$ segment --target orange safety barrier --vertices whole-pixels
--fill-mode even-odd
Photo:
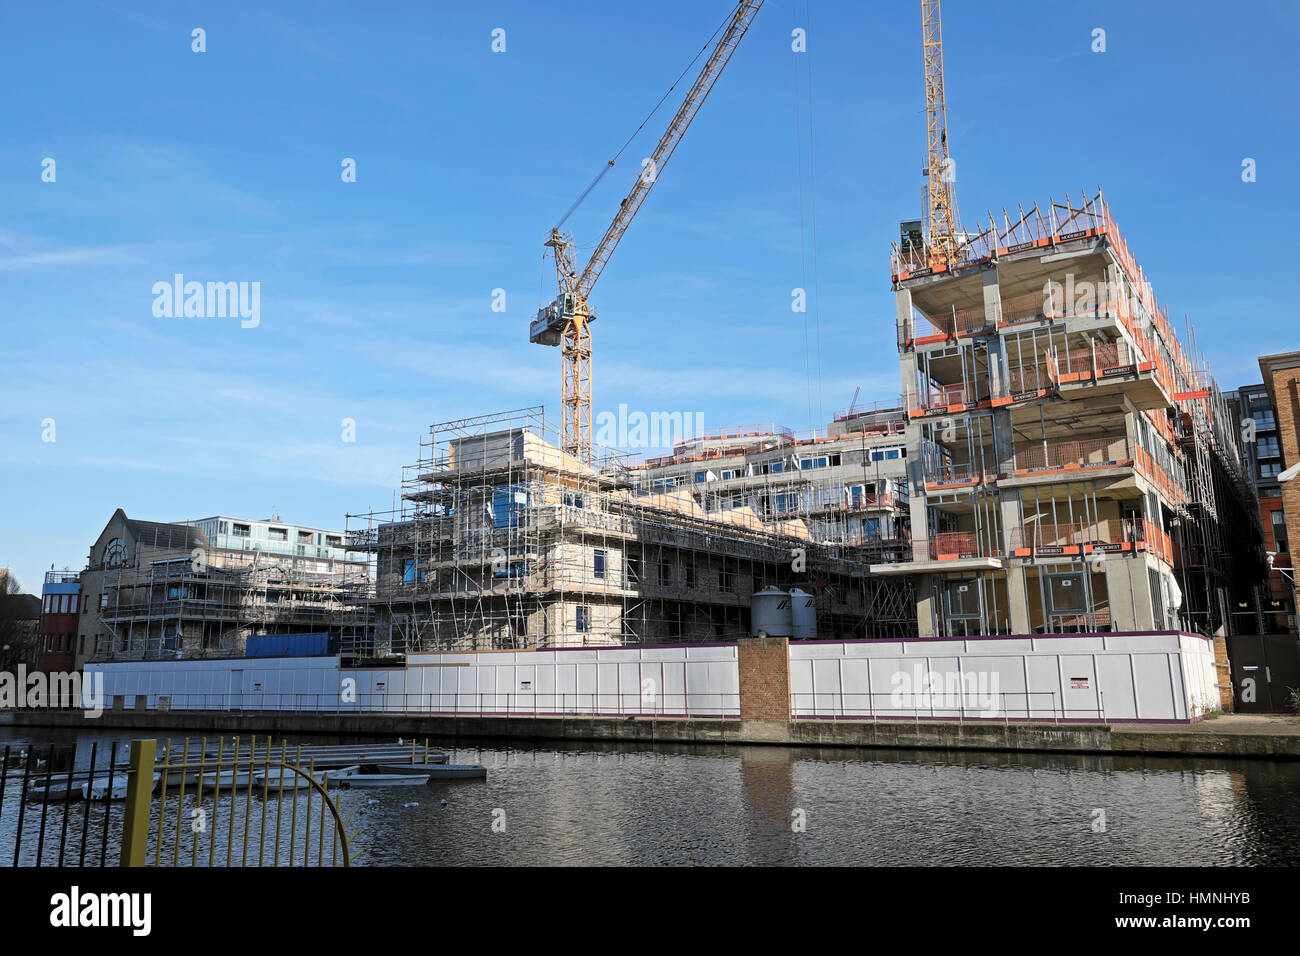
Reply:
[[[1057,442],[1029,442],[1017,443],[1015,447],[1015,469],[1017,474],[1045,470],[1066,470],[1101,467],[1118,467],[1130,462],[1126,442],[1119,455],[1113,455],[1110,450],[1111,444],[1119,439],[1099,438]]]
[[[994,552],[981,550],[976,535],[970,532],[948,532],[937,534],[928,539],[913,540],[913,558],[917,561],[938,561],[987,556],[996,556]]]

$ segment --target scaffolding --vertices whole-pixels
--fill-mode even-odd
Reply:
[[[419,462],[404,468],[399,504],[392,512],[347,515],[346,548],[374,556],[374,634],[344,634],[343,653],[363,657],[383,657],[421,651],[512,649],[732,640],[749,632],[750,596],[763,586],[800,587],[817,597],[819,634],[866,636],[870,610],[890,611],[899,627],[910,627],[898,584],[873,582],[850,545],[814,541],[803,520],[789,520],[773,531],[748,507],[707,511],[684,490],[636,490],[634,479],[641,464],[626,454],[595,447],[591,465],[563,452],[541,406],[434,425],[421,441]]]
[[[191,524],[154,525],[152,537],[136,541],[163,555],[145,565],[103,568],[103,605],[97,610],[100,628],[93,651],[97,659],[155,659],[170,657],[242,657],[249,636],[345,630],[354,634],[368,629],[370,581],[365,565],[347,566],[328,571],[311,570],[301,565],[320,563],[262,552],[203,548],[201,560],[188,548],[191,541],[178,536],[195,532]]]

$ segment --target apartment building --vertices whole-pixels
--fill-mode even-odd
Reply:
[[[77,571],[47,571],[42,588],[40,621],[39,625],[40,643],[36,664],[38,670],[49,672],[67,672],[75,669],[78,644],[78,625],[81,608],[80,577]]]
[[[1293,586],[1287,576],[1294,574],[1280,483],[1278,477],[1285,467],[1276,410],[1263,382],[1242,387],[1225,394],[1225,399],[1241,429],[1243,454],[1246,470],[1258,498],[1265,550],[1273,556],[1267,579],[1262,581],[1255,602],[1241,602],[1237,612],[1246,627],[1249,618],[1255,617],[1254,629],[1262,634],[1292,633],[1296,628]]]
[[[1188,629],[1215,635],[1229,626],[1232,601],[1249,592],[1262,572],[1263,555],[1253,498],[1242,463],[1235,421],[1212,378],[1187,355],[1099,195],[1090,199],[1031,207],[1018,221],[965,236],[962,254],[949,266],[935,268],[922,240],[905,234],[891,256],[906,436],[912,554],[906,562],[873,565],[876,574],[912,576],[916,582],[920,636]]]
[[[1295,576],[1295,561],[1290,559],[1289,542],[1286,532],[1287,527],[1300,527],[1300,436],[1300,350],[1260,357],[1259,362],[1268,398],[1277,421],[1277,443],[1280,456],[1262,460],[1261,473],[1267,470],[1270,477],[1276,480],[1280,497],[1282,517],[1276,518],[1277,508],[1268,517],[1273,539],[1274,563],[1284,581],[1280,589],[1284,593],[1289,589],[1290,631],[1296,631],[1296,610],[1300,600],[1300,587]],[[1259,451],[1273,451],[1272,445]]]
[[[909,491],[907,472],[906,416],[902,408],[852,407],[839,413],[823,434],[800,439],[790,429],[773,425],[751,425],[714,431],[676,444],[671,455],[654,458],[632,468],[632,489],[638,496],[685,490],[706,514],[721,514],[738,509],[755,515],[764,526],[778,532],[788,521],[801,521],[811,539],[822,543],[870,549],[878,560],[895,557],[908,541],[907,530]]]
[[[77,649],[77,666],[87,659],[145,659],[243,655],[246,638],[255,635],[337,631],[345,626],[357,633],[366,630],[364,602],[370,587],[369,566],[343,550],[343,532],[286,523],[275,516],[261,521],[223,516],[173,523],[132,520],[119,508],[91,547],[86,568],[79,576],[82,600]]]

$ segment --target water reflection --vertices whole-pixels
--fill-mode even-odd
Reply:
[[[653,746],[594,743],[529,747],[471,742],[452,750],[452,761],[487,765],[487,781],[435,782],[426,787],[340,792],[340,804],[361,828],[359,865],[726,865],[940,865],[989,864],[1182,865],[1295,864],[1300,861],[1300,822],[1292,795],[1300,784],[1300,764],[1279,762],[1199,760],[1070,754],[1016,754],[769,747]],[[0,736],[0,742],[57,743],[77,766],[85,766],[91,742],[126,741],[126,735],[36,731],[28,738]],[[0,818],[0,862],[4,857],[8,810]],[[302,743],[336,742],[317,736]]]

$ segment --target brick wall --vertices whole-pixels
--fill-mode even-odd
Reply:
[[[759,721],[790,721],[790,692],[788,639],[784,637],[742,638],[737,644],[741,719]]]
[[[1300,462],[1300,369],[1286,368],[1275,371],[1270,386],[1270,393],[1274,400],[1281,446],[1285,468]],[[1290,534],[1300,534],[1300,478],[1281,484],[1285,520]],[[1300,618],[1300,590],[1294,593],[1297,602],[1293,604]]]
[[[1221,710],[1225,713],[1233,713],[1235,705],[1234,690],[1225,637],[1221,636],[1215,636],[1213,641],[1218,687],[1220,695]]]

